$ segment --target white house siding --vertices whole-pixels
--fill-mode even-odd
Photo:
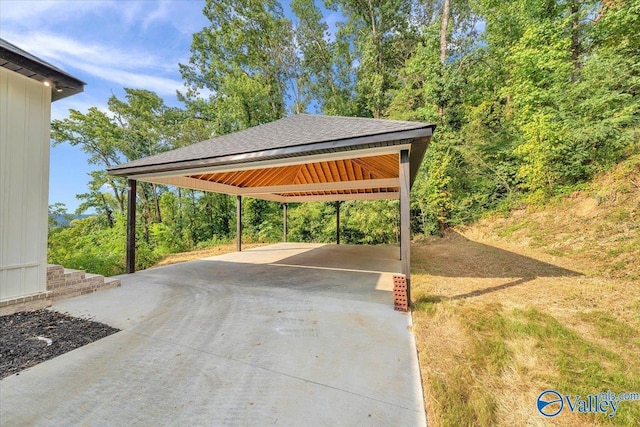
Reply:
[[[0,68],[0,301],[46,292],[46,271],[48,193],[51,90],[42,83],[4,68]]]

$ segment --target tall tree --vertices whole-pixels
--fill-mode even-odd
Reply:
[[[296,47],[300,55],[300,87],[304,105],[315,104],[324,114],[350,116],[356,113],[355,106],[354,80],[352,62],[352,53],[348,44],[343,40],[337,40],[329,31],[329,27],[323,16],[322,11],[318,8],[313,0],[293,0],[290,7],[297,19],[295,30]]]
[[[440,60],[441,64],[444,64],[447,57],[448,34],[450,11],[450,0],[444,0],[442,11],[441,21],[440,38]]]
[[[185,137],[180,131],[187,115],[177,109],[168,107],[160,97],[151,91],[125,88],[125,100],[112,96],[108,101],[108,114],[92,107],[86,114],[71,110],[69,117],[63,120],[54,120],[52,124],[52,138],[55,144],[66,142],[79,147],[90,155],[89,162],[106,169],[124,162],[155,154],[175,147]],[[95,171],[90,174],[89,192],[77,196],[82,202],[79,207],[79,213],[92,209],[103,216],[110,227],[115,224],[114,211],[124,214],[125,194],[125,183],[123,179],[110,176],[103,171]],[[149,228],[152,223],[162,221],[159,199],[160,190],[155,185],[142,183],[138,188],[141,204],[145,240],[149,241],[150,235]]]
[[[62,120],[53,120],[51,127],[51,136],[54,146],[67,142],[72,146],[76,146],[89,155],[88,163],[105,169],[118,165],[123,161],[124,157],[120,149],[122,137],[122,130],[110,119],[108,115],[95,107],[90,107],[86,114],[73,109],[69,110],[69,117]],[[124,212],[125,186],[123,180],[110,176],[93,176],[90,183],[91,187],[101,189],[106,183],[109,190],[113,192],[120,212]]]
[[[412,16],[413,4],[410,0],[333,0],[329,6],[339,10],[346,17],[346,22],[340,27],[336,36],[343,44],[353,47],[353,61],[358,64],[355,71],[356,83],[356,95],[360,106],[358,114],[380,118],[386,115],[392,97],[391,92],[397,88],[398,77],[397,72],[409,56],[415,44],[414,34],[410,25]]]
[[[280,4],[274,0],[259,2],[251,0],[207,0],[203,12],[210,25],[194,35],[189,64],[180,64],[180,71],[189,88],[184,97],[192,106],[199,106],[201,115],[212,121],[216,134],[224,134],[277,119],[285,116],[287,101],[293,96],[295,105],[300,104],[297,85],[297,58],[294,53],[292,22],[286,18]],[[208,103],[197,103],[197,97],[204,89],[210,93]]]
[[[144,90],[125,88],[125,101],[113,96],[108,101],[109,110],[113,113],[114,120],[121,130],[120,149],[126,158],[131,160],[149,156],[174,148],[173,139],[175,133],[172,128],[176,127],[178,114],[177,109],[166,106],[162,98],[150,91]],[[155,184],[140,183],[139,190],[145,210],[145,223],[156,222],[162,222],[158,189]]]

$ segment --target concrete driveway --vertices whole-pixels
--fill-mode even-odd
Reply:
[[[394,312],[391,273],[399,271],[398,248],[301,244],[276,245],[143,271],[121,277],[123,287],[62,301],[54,306],[55,310],[90,317],[123,330],[115,334],[0,381],[0,425],[174,425],[405,426],[426,425],[416,351],[409,314]]]

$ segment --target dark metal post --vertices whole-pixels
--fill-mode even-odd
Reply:
[[[402,234],[403,234],[401,225],[400,220],[401,220],[400,216],[401,212],[401,206],[399,202],[398,207],[398,217],[397,217],[399,222],[398,225],[399,226],[398,235],[399,251],[398,260],[402,261]]]
[[[287,242],[287,203],[283,203],[283,241],[286,242]]]
[[[237,196],[237,250],[239,253],[242,249],[242,196],[238,195]]]
[[[406,276],[407,284],[407,300],[410,305],[410,243],[411,239],[410,232],[410,177],[409,154],[409,150],[400,150],[399,176],[400,180],[400,246],[402,273]]]
[[[137,180],[128,179],[128,200],[127,223],[127,232],[126,255],[126,272],[130,274],[135,272],[135,253],[136,237],[135,233],[136,225],[136,202]]]
[[[341,202],[337,200],[335,204],[336,208],[336,241],[339,246],[340,243],[340,208]]]

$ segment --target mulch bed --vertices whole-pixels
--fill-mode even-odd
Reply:
[[[69,315],[44,309],[30,312],[22,312],[0,317],[0,379],[19,372],[37,364],[93,342],[119,331],[118,329],[87,319],[73,317]]]

